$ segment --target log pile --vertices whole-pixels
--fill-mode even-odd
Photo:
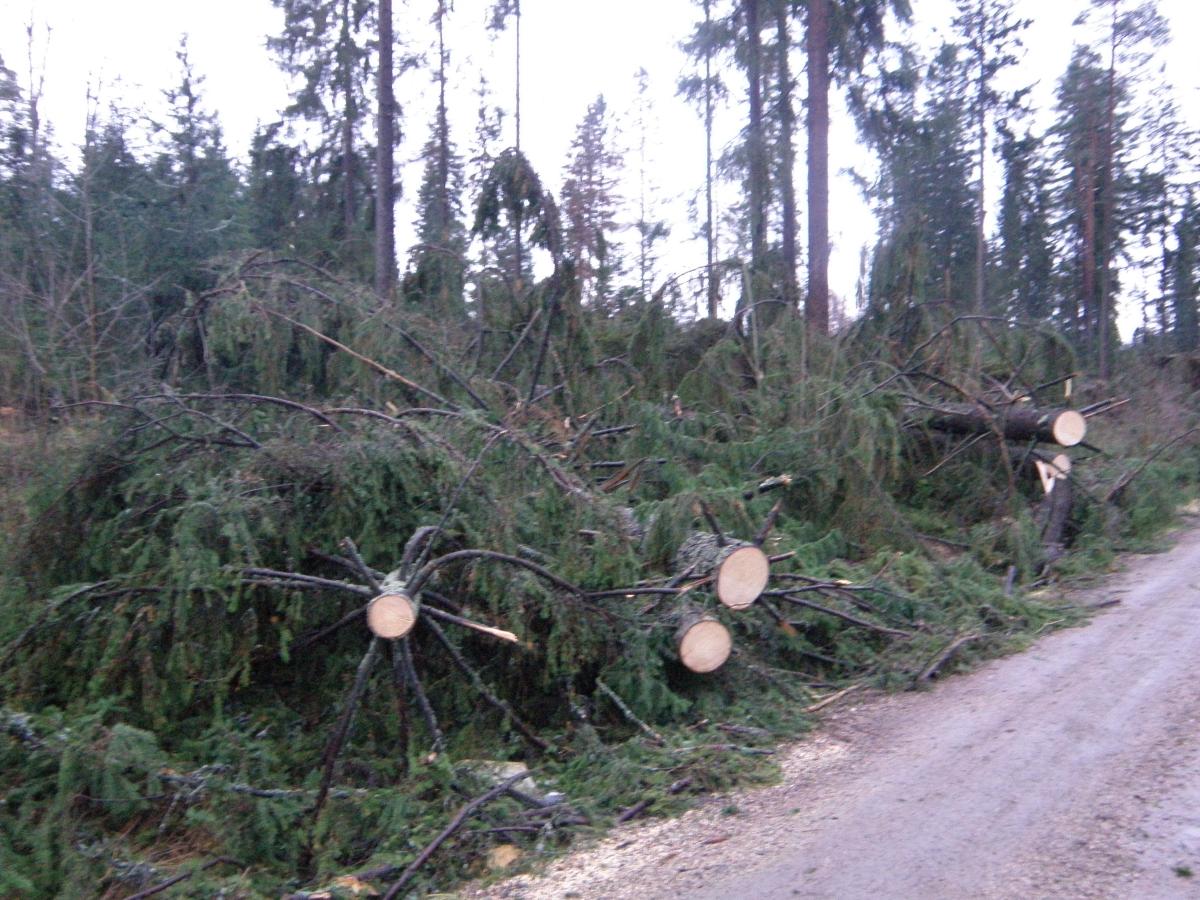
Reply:
[[[680,661],[690,671],[700,674],[710,673],[720,668],[729,658],[733,646],[731,633],[717,618],[696,608],[689,608],[682,614],[674,636]]]
[[[751,606],[764,590],[770,577],[770,565],[766,555],[757,544],[745,541],[729,539],[718,533],[706,532],[693,532],[679,547],[674,558],[674,566],[677,574],[712,579],[714,592],[721,603],[733,610],[744,610]]]

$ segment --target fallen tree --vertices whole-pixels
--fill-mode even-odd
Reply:
[[[1015,404],[994,408],[981,404],[960,403],[926,407],[922,409],[925,424],[934,430],[963,434],[980,434],[995,433],[1010,441],[1035,441],[1069,447],[1079,444],[1087,434],[1087,419],[1076,410],[1060,409],[1041,409]]]

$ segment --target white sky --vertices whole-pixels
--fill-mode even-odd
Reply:
[[[275,120],[289,98],[286,81],[263,42],[279,30],[283,15],[266,0],[107,0],[0,0],[0,58],[27,84],[25,23],[36,23],[35,71],[45,69],[43,112],[64,148],[73,148],[82,138],[88,84],[97,85],[101,100],[162,114],[161,91],[179,80],[175,54],[181,33],[188,33],[194,69],[207,78],[203,88],[205,103],[219,113],[230,149],[244,154],[256,124]],[[699,14],[689,0],[523,0],[523,145],[545,184],[557,193],[570,142],[588,103],[603,93],[611,111],[631,124],[637,68],[648,69],[655,114],[651,169],[664,205],[659,215],[672,222],[675,232],[663,256],[661,277],[703,263],[704,250],[686,216],[687,201],[702,187],[704,140],[700,116],[673,96],[676,80],[690,65],[676,46]],[[495,103],[511,106],[512,31],[490,41],[483,35],[488,0],[458,0],[446,37],[453,56],[452,128],[461,152],[470,148],[477,104],[473,94],[481,68],[492,83]],[[1085,0],[1016,0],[1017,13],[1035,21],[1024,37],[1028,52],[1017,78],[1040,83],[1034,97],[1046,109],[1079,33],[1070,26]],[[845,177],[834,179],[831,204],[831,287],[844,298],[854,297],[861,246],[873,243],[873,220],[856,190]],[[1200,129],[1200,75],[1191,38],[1200,31],[1200,1],[1160,0],[1159,9],[1169,18],[1175,42],[1161,54],[1185,115],[1192,126]],[[428,70],[404,74],[396,89],[407,115],[398,160],[415,160],[427,136],[434,97]],[[396,5],[397,35],[412,35],[411,50],[431,49],[433,0],[404,0]],[[832,169],[870,166],[870,156],[856,144],[852,125],[843,117],[834,121]],[[952,0],[918,0],[919,33],[948,37]],[[730,71],[735,108],[718,110],[718,129],[726,142],[737,132],[744,78]],[[628,199],[636,199],[636,138],[626,124]],[[397,214],[402,267],[413,214],[406,202]],[[407,197],[415,196],[421,171],[414,163],[401,168]],[[797,134],[797,190],[803,196],[803,130]],[[1130,306],[1121,319],[1126,336],[1140,314]],[[803,96],[802,58],[798,51],[793,66]]]

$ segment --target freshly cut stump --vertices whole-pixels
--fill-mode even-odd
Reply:
[[[715,671],[725,663],[732,651],[732,638],[727,628],[714,617],[701,613],[692,613],[683,618],[676,632],[676,640],[679,657],[684,666],[691,671],[702,674]]]
[[[707,532],[698,532],[689,536],[676,552],[674,567],[678,573],[689,571],[698,577],[713,576],[715,594],[723,605],[735,610],[746,609],[755,602],[767,585],[770,574],[769,560],[765,553],[753,543],[725,538],[723,547],[717,535]]]
[[[419,610],[416,602],[404,591],[392,591],[378,596],[371,600],[367,608],[367,625],[376,636],[386,639],[397,639],[406,636],[416,624]]]

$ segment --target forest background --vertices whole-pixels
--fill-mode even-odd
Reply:
[[[0,472],[0,893],[27,896],[325,896],[429,891],[552,853],[587,833],[771,772],[772,746],[850,690],[912,688],[1082,616],[1057,590],[1063,580],[1102,574],[1118,549],[1149,548],[1200,483],[1200,231],[1195,68],[1169,29],[1195,30],[1189,4],[1104,0],[1039,8],[998,0],[919,4],[896,0],[715,0],[629,5],[363,0],[208,5],[178,34],[182,4],[128,5],[129,18],[171,32],[155,39],[99,4],[0,10]],[[404,635],[368,630],[366,603],[386,595]],[[700,665],[685,643],[696,627],[706,636]]]

